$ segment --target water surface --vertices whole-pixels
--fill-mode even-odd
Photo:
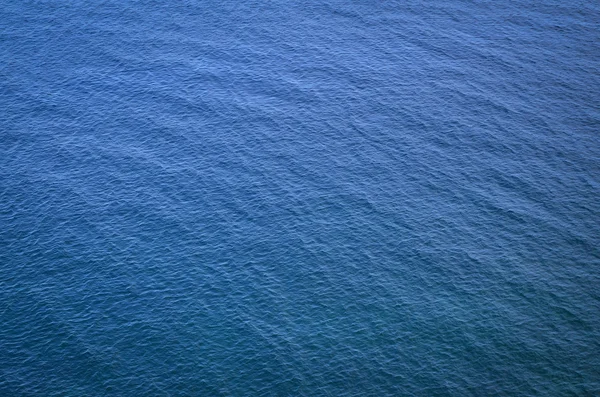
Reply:
[[[181,1],[106,1],[3,1],[0,16],[0,395],[306,396],[482,396],[491,395],[590,396],[600,394],[600,162],[600,4],[590,1],[385,1]]]

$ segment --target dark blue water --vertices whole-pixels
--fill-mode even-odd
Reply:
[[[485,396],[489,395],[598,396],[600,388],[600,3],[592,1],[361,1],[106,1],[2,1],[0,24],[0,396]]]

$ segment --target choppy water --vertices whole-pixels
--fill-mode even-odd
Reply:
[[[600,389],[600,3],[592,1],[325,1],[321,2],[111,1],[2,1],[0,22],[0,395],[247,396],[372,396],[599,395]]]

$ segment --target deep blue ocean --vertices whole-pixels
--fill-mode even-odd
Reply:
[[[3,0],[0,9],[0,396],[600,396],[600,1],[517,0],[349,1],[47,1]]]

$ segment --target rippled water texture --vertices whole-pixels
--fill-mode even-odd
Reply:
[[[6,396],[485,396],[489,395],[600,396],[600,3],[592,1],[315,1],[4,1],[0,12],[0,395]]]

